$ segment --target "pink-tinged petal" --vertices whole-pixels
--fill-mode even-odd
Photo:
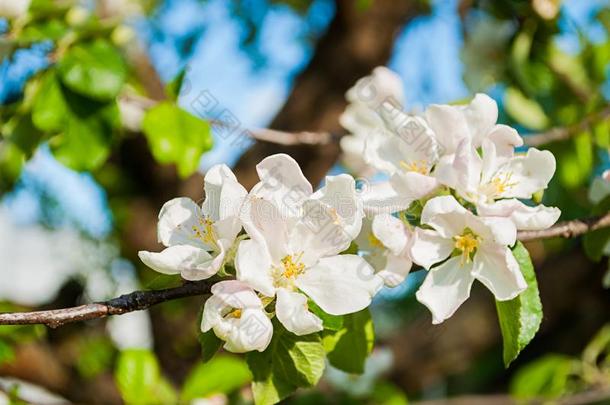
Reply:
[[[145,251],[141,251],[137,254],[144,264],[156,271],[165,274],[181,274],[183,278],[193,281],[206,279],[216,274],[222,265],[224,257],[224,253],[217,261],[218,256],[215,257],[211,255],[206,250],[189,245],[178,245],[169,247],[158,253]]]
[[[433,230],[429,230],[420,228],[416,228],[413,237],[413,243],[410,250],[411,259],[417,264],[429,270],[434,265],[446,259],[450,255],[454,248],[454,243],[452,239],[443,237],[437,232]]]
[[[277,290],[276,315],[278,319],[287,330],[299,336],[309,334],[323,330],[322,320],[308,310],[307,301],[307,297],[301,293],[293,292],[283,288]]]
[[[322,259],[314,266],[308,269],[296,279],[295,284],[326,312],[333,315],[342,315],[359,311],[370,305],[372,298],[383,285],[382,279],[374,274],[373,268],[361,257],[354,255],[339,255]]]
[[[487,287],[494,295],[497,300],[502,301],[513,299],[527,288],[527,284],[520,270],[519,266],[510,249],[506,247],[490,244],[482,244],[477,251],[474,258],[473,269],[473,275]]]
[[[562,212],[557,207],[547,207],[543,205],[539,205],[531,207],[516,199],[507,199],[495,202],[491,204],[481,204],[477,205],[477,211],[479,215],[505,217],[510,218],[518,230],[542,230],[550,227],[557,222]]]
[[[239,184],[235,176],[229,167],[224,164],[218,164],[211,167],[206,173],[204,181],[205,199],[202,205],[202,210],[205,215],[215,221],[239,215],[240,209],[247,192],[244,187]]]
[[[438,324],[451,317],[460,306],[464,302],[469,298],[471,288],[474,278],[471,273],[472,269],[472,263],[461,264],[461,257],[454,257],[429,271],[423,283],[416,294],[417,300],[423,304],[431,311],[433,318],[433,324]]]
[[[227,306],[233,308],[245,309],[246,308],[262,308],[262,304],[259,298],[253,290],[248,284],[238,280],[226,280],[214,284],[211,289],[211,294],[219,299]]]

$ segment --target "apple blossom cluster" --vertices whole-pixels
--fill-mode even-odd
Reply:
[[[497,123],[498,111],[496,103],[486,95],[478,94],[467,106],[430,105],[423,115],[408,114],[399,107],[403,101],[402,82],[389,70],[380,66],[368,77],[362,79],[346,94],[349,104],[340,121],[352,133],[341,140],[345,164],[354,173],[381,173],[380,181],[360,187],[349,173],[326,177],[324,185],[315,192],[294,159],[282,153],[265,158],[256,168],[260,181],[248,192],[226,165],[215,165],[205,175],[205,200],[201,206],[184,197],[166,202],[159,215],[158,240],[167,247],[161,252],[139,252],[143,263],[164,274],[179,274],[186,280],[214,279],[210,298],[205,302],[201,326],[202,332],[212,331],[225,342],[225,349],[233,352],[264,351],[270,343],[274,328],[273,317],[287,330],[299,336],[324,330],[323,315],[346,315],[367,308],[383,286],[394,287],[404,281],[414,263],[428,272],[415,297],[430,310],[435,324],[448,319],[469,296],[474,279],[486,286],[499,301],[512,300],[528,287],[510,247],[516,244],[517,231],[549,228],[558,220],[560,210],[532,203],[533,195],[546,188],[556,169],[552,153],[531,148],[524,153],[514,151],[524,143],[515,129]]]

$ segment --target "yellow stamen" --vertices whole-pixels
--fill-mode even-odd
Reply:
[[[383,245],[379,239],[372,233],[371,232],[368,236],[368,241],[371,246],[377,248],[383,248]]]
[[[305,265],[301,261],[302,253],[294,258],[290,255],[285,256],[281,261],[284,269],[282,273],[283,277],[290,279],[294,279],[305,270]]]
[[[427,175],[429,170],[428,166],[428,162],[424,160],[408,162],[401,160],[399,163],[401,168],[408,172],[416,172],[425,175]]]
[[[496,195],[501,195],[509,189],[517,184],[516,182],[510,182],[513,173],[508,172],[504,176],[498,175],[491,180],[490,184],[492,188]]]
[[[462,252],[462,258],[461,265],[471,262],[471,255],[475,252],[479,245],[479,238],[468,229],[466,229],[463,234],[458,236],[454,236],[454,248]]]
[[[214,222],[208,218],[203,217],[199,219],[199,226],[193,226],[192,230],[196,237],[205,243],[211,245],[215,246],[217,239],[215,231],[213,226]]]
[[[233,311],[226,315],[228,316],[225,317],[233,318],[237,318],[237,319],[241,318],[242,312],[242,310],[240,309],[234,309]]]

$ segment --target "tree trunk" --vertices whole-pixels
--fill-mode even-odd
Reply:
[[[297,131],[304,130],[337,132],[341,131],[338,118],[346,105],[344,94],[358,79],[368,74],[377,66],[386,64],[391,54],[396,36],[406,23],[427,10],[420,1],[376,0],[367,9],[360,9],[354,0],[338,0],[336,13],[327,31],[318,42],[314,55],[309,64],[296,80],[293,90],[286,103],[271,124],[271,128],[289,131]],[[306,176],[314,185],[318,184],[336,161],[339,155],[339,147],[335,144],[319,146],[283,146],[262,142],[258,142],[241,157],[235,168],[238,178],[246,188],[251,187],[257,182],[257,176],[253,168],[260,160],[269,155],[282,152],[290,154],[299,162]]]

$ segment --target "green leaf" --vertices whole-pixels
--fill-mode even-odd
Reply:
[[[344,316],[343,327],[335,333],[329,333],[324,335],[324,346],[328,354],[328,359],[331,365],[346,372],[360,374],[364,372],[364,367],[366,359],[372,350],[374,343],[374,332],[373,323],[368,308],[359,312]]]
[[[570,376],[573,372],[575,365],[575,360],[569,357],[560,355],[549,355],[540,358],[520,369],[513,378],[510,385],[510,391],[512,395],[520,399],[538,398],[542,397],[549,398],[555,398],[559,397],[566,392]]]
[[[518,242],[512,250],[514,256],[527,283],[527,289],[514,299],[507,301],[496,301],[496,306],[503,339],[503,344],[504,348],[503,353],[504,363],[507,368],[523,349],[533,338],[539,329],[542,318],[542,305],[540,299],[534,268],[527,250],[521,242]]]
[[[178,173],[185,178],[197,170],[202,153],[212,148],[212,139],[209,123],[200,119],[181,109],[177,106],[169,102],[164,102],[149,110],[144,117],[142,128],[148,140],[153,155],[157,161],[163,164],[173,163],[177,165]]]
[[[115,379],[119,390],[125,403],[131,405],[176,403],[176,396],[173,389],[166,380],[162,378],[157,360],[153,353],[144,349],[130,349],[122,352],[119,358],[115,372]]]
[[[193,369],[187,378],[183,387],[181,397],[183,401],[189,402],[197,398],[204,398],[217,393],[228,394],[241,387],[252,380],[252,376],[245,361],[233,356],[218,356],[207,363],[200,363]]]
[[[313,301],[309,299],[308,304],[309,310],[321,319],[325,330],[336,331],[340,331],[343,327],[343,322],[344,316],[330,315],[325,312]]]
[[[509,87],[506,91],[504,99],[505,107],[507,114],[520,124],[525,126],[533,130],[542,130],[549,126],[550,121],[542,108],[535,100],[529,99],[519,90],[517,88]]]
[[[97,39],[93,41],[73,46],[59,62],[58,67],[60,77],[64,84],[72,90],[85,96],[102,101],[108,101],[114,99],[120,91],[127,77],[127,71],[124,60],[118,50],[106,40]]]
[[[325,365],[325,354],[324,347],[318,334],[313,334],[302,336],[297,336],[287,331],[278,322],[274,324],[274,336],[268,348],[263,352],[251,352],[247,354],[246,359],[253,375],[253,392],[256,405],[274,404],[285,398],[299,387],[310,387],[316,385],[323,373]]]
[[[223,341],[218,338],[213,331],[212,329],[207,332],[199,334],[199,341],[201,346],[202,356],[202,360],[204,363],[209,361],[215,355],[222,345]]]
[[[15,116],[11,122],[13,126],[8,139],[12,142],[25,154],[26,158],[30,158],[36,150],[43,138],[43,134],[36,128],[32,122],[32,116],[29,114],[21,116]]]
[[[61,132],[68,112],[68,108],[59,82],[56,75],[53,71],[49,71],[43,77],[41,81],[40,87],[37,92],[34,101],[32,109],[32,120],[35,126],[43,131],[50,132]]]

